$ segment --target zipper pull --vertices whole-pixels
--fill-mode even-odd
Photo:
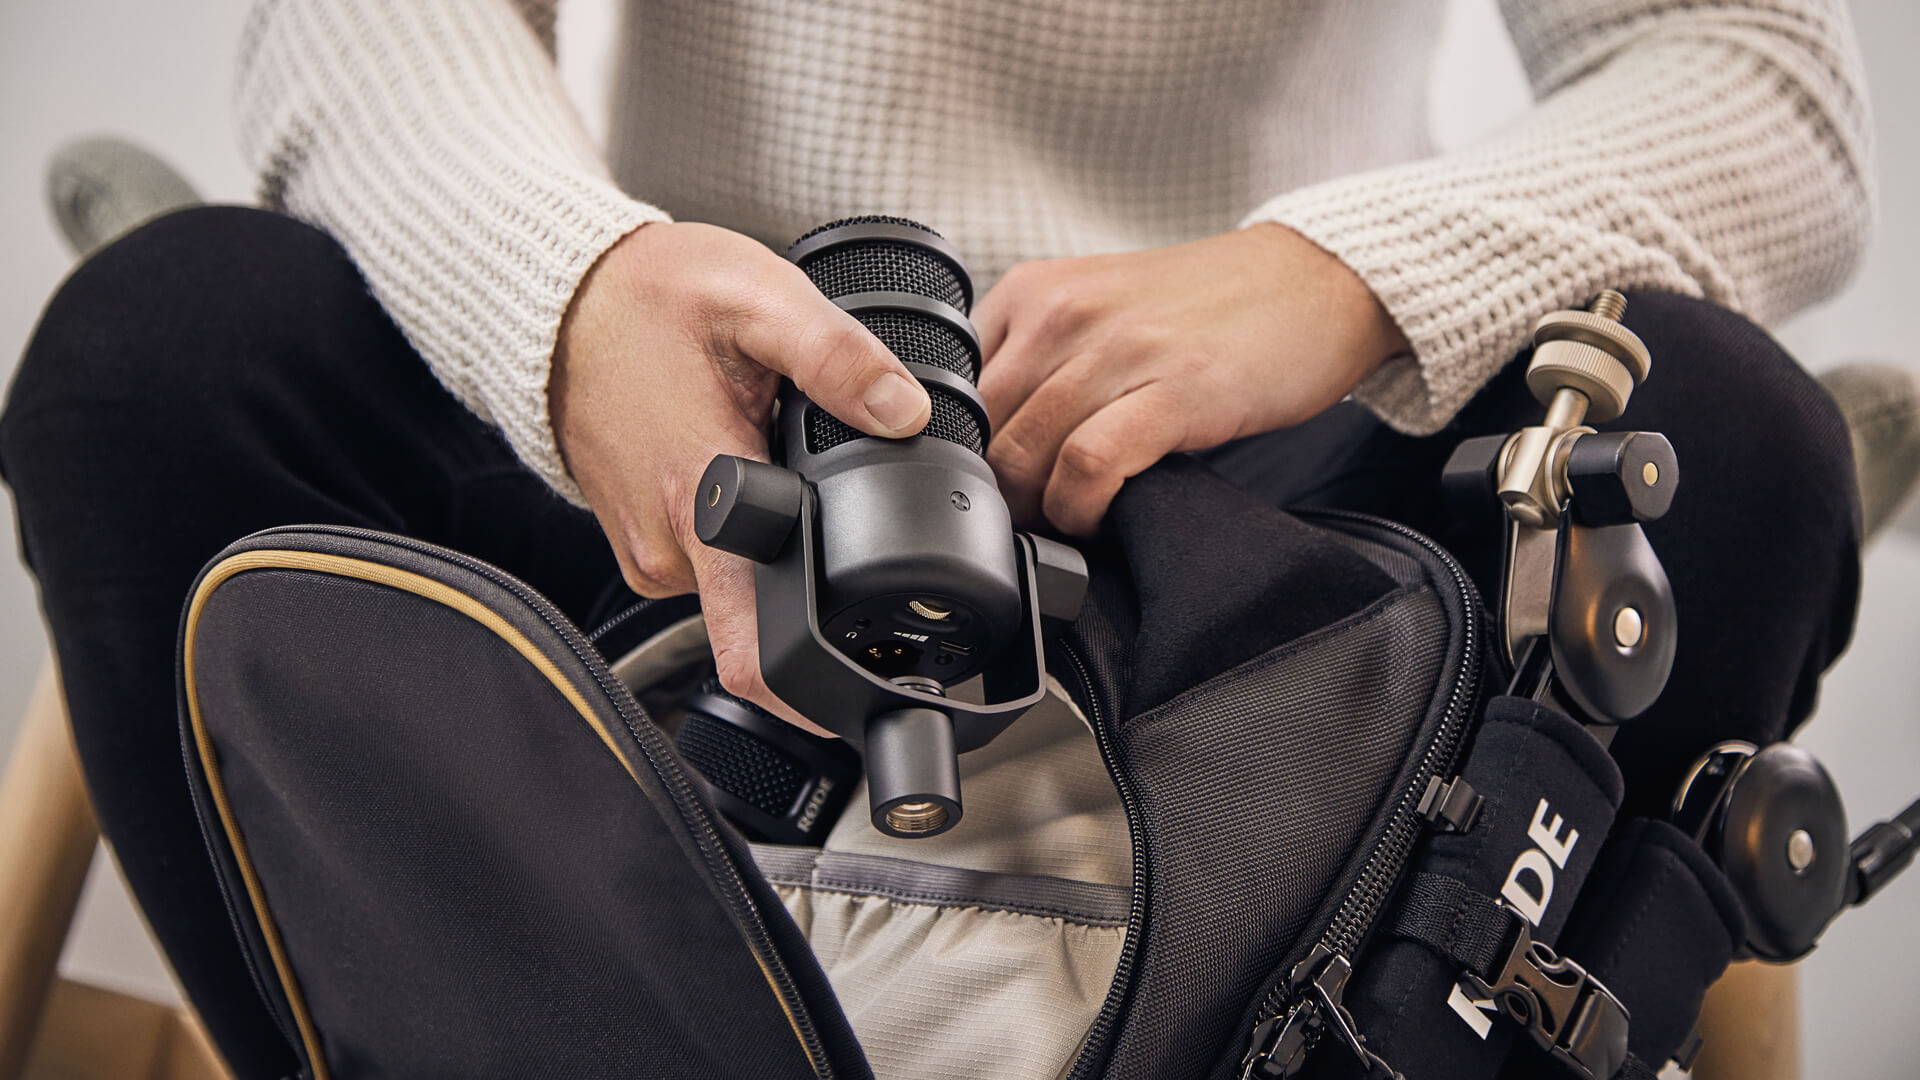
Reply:
[[[1369,1077],[1404,1080],[1386,1061],[1365,1046],[1365,1040],[1355,1028],[1351,1014],[1343,1007],[1344,989],[1352,974],[1352,965],[1348,958],[1320,944],[1290,974],[1289,996],[1295,1000],[1285,1012],[1262,1021],[1253,1029],[1249,1051],[1242,1063],[1240,1080],[1289,1080],[1300,1073],[1311,1053],[1326,1035],[1331,1034],[1354,1055]]]
[[[1323,944],[1319,944],[1290,972],[1285,997],[1292,1002],[1284,1011],[1261,1020],[1252,1031],[1248,1054],[1243,1058],[1240,1080],[1284,1080],[1298,1075],[1325,1032],[1326,1022],[1322,1000],[1309,989],[1324,980],[1328,985],[1331,1000],[1337,1003],[1344,994],[1344,985],[1351,972],[1350,962]]]
[[[1253,1030],[1248,1053],[1242,1062],[1240,1080],[1279,1080],[1295,1076],[1304,1066],[1308,1054],[1318,1042],[1322,1027],[1317,1003],[1310,998],[1293,1004],[1285,1013],[1261,1021]]]

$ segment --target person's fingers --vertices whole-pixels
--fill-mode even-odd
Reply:
[[[984,339],[981,346],[989,358],[979,377],[979,394],[987,403],[987,414],[997,426],[1007,422],[1067,359],[1087,351],[1086,333],[1095,323],[1102,301],[1097,287],[1078,277],[1059,277],[1042,269],[1020,274],[1020,270],[1045,263],[1020,263],[986,295],[1005,311],[1006,326],[989,351]]]
[[[1124,382],[1127,366],[1109,357],[1084,355],[1063,363],[1000,424],[989,448],[988,459],[1016,516],[1029,520],[1040,511],[1040,502],[1062,444],[1087,419],[1132,388]]]
[[[619,565],[624,582],[638,595],[655,599],[687,593],[696,587],[695,575],[671,511],[673,499],[685,485],[674,481],[675,469],[663,469],[658,475],[647,476],[648,484],[609,498],[589,499]]]
[[[869,434],[897,438],[917,434],[925,425],[932,409],[927,393],[892,352],[856,319],[836,307],[796,268],[791,274],[770,275],[773,296],[736,319],[730,329],[733,345],[752,362],[790,378],[810,399],[841,420]]]
[[[710,645],[721,684],[729,693],[750,701],[789,722],[816,735],[832,737],[831,733],[806,719],[772,692],[763,679],[759,660],[755,598],[751,562],[743,558],[705,548],[693,558]]]
[[[1016,329],[1000,343],[996,351],[983,353],[987,358],[982,367],[978,387],[995,430],[1002,430],[1047,378],[1065,360],[1061,343],[1038,340],[1035,334]]]
[[[1105,304],[1103,283],[1084,273],[1061,273],[1069,267],[1083,267],[1086,259],[1046,259],[1019,264],[1003,274],[973,308],[973,329],[978,332],[982,364],[978,390],[987,402],[987,411],[996,423],[1011,416],[1060,360],[1060,347],[1073,343],[1073,336],[1087,327]]]
[[[615,469],[595,476],[596,483],[587,489],[589,501],[613,547],[625,581],[637,594],[653,598],[684,594],[698,589],[695,559],[708,550],[698,539],[693,526],[695,493],[699,479],[714,455],[727,454],[764,461],[768,455],[765,437],[748,419],[726,408],[724,396],[716,393],[704,402],[698,395],[686,399],[685,411],[708,422],[687,427],[683,439],[653,440],[623,448]]]
[[[705,545],[695,533],[693,499],[697,481],[696,469],[675,469],[662,483],[661,494],[667,503],[656,517],[666,528],[673,551],[688,565],[688,588],[697,588],[719,679],[726,691],[749,701],[806,730],[822,735],[832,734],[811,723],[774,694],[764,682],[759,661],[753,566],[749,560]],[[714,450],[764,461],[767,456],[764,441],[744,431],[730,431],[719,437]]]
[[[973,307],[970,316],[980,340],[983,359],[990,360],[1005,342],[1014,310],[1023,291],[1027,288],[1026,280],[1032,272],[1030,263],[1016,264],[1000,278]]]
[[[1046,518],[1068,535],[1091,536],[1126,479],[1147,469],[1167,453],[1186,448],[1191,439],[1190,410],[1167,383],[1156,381],[1118,398],[1077,426],[1061,445],[1042,500]]]
[[[979,395],[987,404],[987,413],[998,430],[1011,421],[1063,365],[1088,352],[1111,353],[1114,342],[1088,340],[1080,309],[1037,309],[1030,319],[1020,319],[979,374]]]

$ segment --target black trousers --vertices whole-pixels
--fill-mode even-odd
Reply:
[[[345,253],[326,235],[284,217],[245,209],[205,208],[165,217],[104,250],[76,271],[51,302],[29,346],[0,422],[0,469],[15,493],[25,556],[40,586],[94,806],[139,902],[215,1040],[240,1076],[284,1076],[287,1051],[253,993],[197,830],[181,765],[175,710],[174,642],[181,605],[194,574],[225,544],[257,529],[291,523],[349,524],[407,534],[466,551],[523,577],[580,622],[618,593],[617,565],[590,515],[563,502],[517,463],[498,435],[449,396],[373,299]],[[1650,346],[1656,366],[1621,425],[1667,433],[1678,451],[1684,479],[1672,514],[1648,529],[1674,583],[1683,626],[1673,679],[1661,702],[1615,741],[1638,813],[1655,812],[1692,756],[1720,738],[1778,739],[1810,711],[1820,673],[1847,643],[1858,586],[1858,517],[1847,435],[1833,402],[1762,332],[1737,316],[1698,301],[1659,295],[1634,297],[1626,320]],[[1512,430],[1542,414],[1512,365],[1443,434],[1424,439],[1396,435],[1350,404],[1296,429],[1242,441],[1207,455],[1218,470],[1280,502],[1347,506],[1401,520],[1431,533],[1461,555],[1491,595],[1498,537],[1460,531],[1438,502],[1438,469],[1462,436]]]

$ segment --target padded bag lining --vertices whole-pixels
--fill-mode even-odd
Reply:
[[[822,849],[755,846],[756,858],[812,944],[877,1074],[890,1080],[1051,1080],[1067,1069],[1107,995],[1123,943],[1131,896],[1130,846],[1122,809],[1087,726],[1056,684],[1048,696],[993,742],[960,758],[967,813],[953,830],[928,839],[903,840],[882,835],[869,823],[867,796],[857,791]]]
[[[808,939],[877,1075],[898,1080],[1053,1080],[1071,1063],[1109,991],[1131,906],[1131,847],[1123,811],[1087,723],[1057,681],[1049,680],[1047,696],[998,738],[959,760],[968,811],[955,829],[913,841],[889,837],[871,827],[863,782],[822,847],[751,844],[753,858]],[[694,614],[626,639],[627,648],[610,652],[611,668],[637,698],[653,701],[659,689],[699,685],[713,671],[702,618]],[[653,713],[671,727],[671,707]]]

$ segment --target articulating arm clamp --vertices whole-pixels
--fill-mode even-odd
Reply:
[[[1503,511],[1506,538],[1499,616],[1509,660],[1515,665],[1517,694],[1552,700],[1592,724],[1613,725],[1635,718],[1657,699],[1671,671],[1678,629],[1670,584],[1640,525],[1665,515],[1678,483],[1678,463],[1670,442],[1655,432],[1598,433],[1587,424],[1620,417],[1634,389],[1651,372],[1650,356],[1640,339],[1618,321],[1626,306],[1620,294],[1607,290],[1587,312],[1563,311],[1543,317],[1535,328],[1535,351],[1527,373],[1528,386],[1548,410],[1543,422],[1514,433],[1466,440],[1448,461],[1442,483],[1458,510],[1486,507],[1493,495]]]

